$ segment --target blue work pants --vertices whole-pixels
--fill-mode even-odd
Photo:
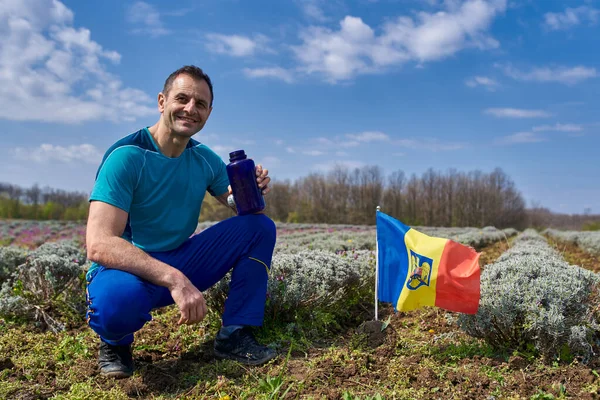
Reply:
[[[229,292],[222,318],[223,325],[240,325],[261,326],[263,321],[268,277],[276,236],[275,223],[263,213],[242,216],[235,216],[218,223],[190,238],[179,247],[170,251],[148,253],[153,257],[180,270],[201,291],[205,291],[224,277],[232,269]],[[133,274],[123,271],[100,266],[91,276],[87,288],[88,307],[87,318],[90,327],[106,342],[113,345],[126,345],[133,342],[133,334],[151,319],[150,310],[173,304],[174,302],[168,289],[151,283]]]

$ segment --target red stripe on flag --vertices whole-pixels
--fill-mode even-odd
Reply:
[[[448,310],[469,314],[473,314],[477,313],[480,297],[480,277],[479,256],[481,255],[471,248],[449,240],[446,244],[441,258],[437,276],[435,306]]]

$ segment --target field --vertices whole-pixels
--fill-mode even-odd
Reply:
[[[199,326],[177,326],[178,312],[174,306],[153,312],[153,319],[135,337],[134,354],[137,370],[131,379],[117,381],[100,376],[96,366],[98,341],[81,316],[82,277],[88,265],[83,254],[85,225],[57,222],[0,221],[0,280],[5,282],[0,301],[0,326],[0,398],[15,399],[167,399],[176,398],[323,399],[600,399],[600,309],[596,292],[600,267],[600,251],[596,251],[597,233],[499,230],[495,229],[416,227],[425,234],[450,238],[481,251],[482,283],[482,309],[500,310],[502,317],[487,329],[483,313],[481,319],[465,319],[460,315],[435,308],[395,313],[391,305],[379,303],[379,322],[374,322],[375,227],[369,226],[278,224],[278,234],[269,287],[265,326],[257,332],[260,339],[278,348],[280,357],[261,367],[246,367],[231,361],[216,360],[212,353],[212,341],[220,323],[219,314],[227,280],[205,293],[211,309],[209,316]],[[54,278],[17,267],[19,256],[27,257],[27,267],[51,265],[53,250],[77,273],[66,279],[66,272]],[[44,278],[54,282],[44,298]],[[211,224],[204,223],[198,226],[197,233]],[[19,269],[19,279],[9,277]],[[27,303],[14,301],[20,295]],[[26,312],[17,313],[19,303]],[[21,253],[6,248],[22,248]]]

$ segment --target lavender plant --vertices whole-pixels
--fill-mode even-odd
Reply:
[[[29,253],[24,249],[14,246],[8,246],[6,247],[0,247],[0,286],[5,282],[9,280],[14,272],[15,272],[18,266],[24,263]]]
[[[268,286],[268,299],[265,309],[265,317],[266,323],[288,324],[292,323],[305,323],[319,320],[318,316],[326,315],[329,323],[342,323],[345,317],[349,317],[351,308],[360,302],[371,300],[374,283],[375,263],[375,254],[370,251],[351,252],[337,255],[329,252],[313,250],[300,252],[296,254],[277,254],[273,257]],[[229,277],[207,291],[207,299],[211,307],[222,310],[228,290]]]
[[[572,243],[577,245],[589,252],[593,254],[600,254],[600,231],[561,231],[553,229],[546,229],[543,233],[555,239]]]
[[[26,322],[32,321],[42,328],[47,328],[56,332],[64,329],[67,324],[81,318],[85,312],[84,285],[84,278],[87,267],[85,255],[72,241],[45,243],[30,254],[26,261],[17,267],[10,282],[5,282],[0,291],[0,317]]]
[[[533,347],[537,352],[549,358],[556,357],[568,350],[571,355],[581,356],[586,361],[594,354],[593,347],[595,338],[600,330],[600,322],[593,299],[594,294],[600,284],[600,277],[595,273],[567,263],[546,242],[544,238],[532,230],[527,230],[515,240],[513,247],[502,255],[495,263],[485,266],[481,278],[481,298],[478,312],[474,315],[461,314],[458,318],[459,326],[470,335],[484,339],[495,347],[523,350]]]

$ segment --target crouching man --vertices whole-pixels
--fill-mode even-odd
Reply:
[[[252,333],[252,327],[263,325],[268,275],[276,238],[274,222],[262,213],[231,217],[191,237],[196,228],[202,202],[207,191],[225,205],[231,191],[224,161],[215,153],[191,137],[203,128],[212,110],[213,90],[210,78],[197,66],[185,66],[171,73],[158,96],[159,121],[124,137],[111,146],[103,157],[91,195],[86,240],[88,257],[93,263],[87,275],[87,323],[100,336],[99,368],[103,375],[122,378],[131,376],[134,369],[131,346],[136,332],[151,319],[151,310],[176,303],[180,312],[179,324],[197,324],[207,315],[206,303],[201,292],[216,284],[231,269],[232,275],[229,293],[222,318],[222,327],[215,338],[214,349],[216,357],[232,359],[251,365],[263,364],[276,356],[275,351],[258,343]],[[268,171],[257,164],[256,171],[257,181],[264,195],[270,192]]]

